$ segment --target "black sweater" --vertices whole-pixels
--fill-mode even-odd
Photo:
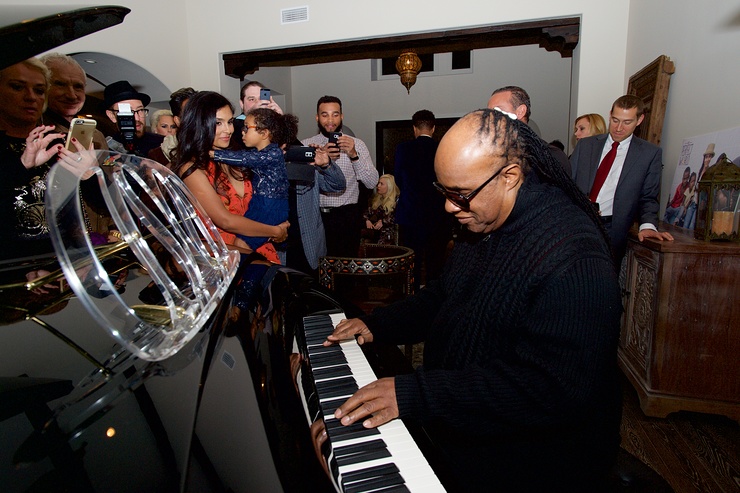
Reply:
[[[424,365],[409,375],[396,376],[396,396],[401,417],[417,418],[431,431],[465,490],[528,491],[576,491],[607,470],[617,451],[621,410],[616,358],[622,307],[617,282],[608,248],[596,226],[561,190],[541,183],[530,173],[518,194],[517,202],[505,224],[487,236],[472,235],[457,242],[441,279],[400,303],[378,309],[364,320],[378,341],[401,343],[425,341]]]

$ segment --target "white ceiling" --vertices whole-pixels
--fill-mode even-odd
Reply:
[[[105,86],[117,81],[126,80],[130,82],[136,90],[150,96],[153,106],[166,107],[172,91],[168,88],[156,77],[147,70],[132,62],[114,55],[96,52],[81,52],[69,54],[82,66],[88,76],[87,95],[102,100]]]

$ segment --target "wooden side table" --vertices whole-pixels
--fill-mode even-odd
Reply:
[[[693,232],[661,223],[659,229],[669,231],[675,238],[674,242],[650,240],[638,242],[636,227],[630,233],[623,300],[625,311],[623,317],[619,351],[619,364],[638,394],[642,411],[649,416],[664,417],[670,413],[681,410],[720,414],[740,422],[740,244],[725,242],[706,242],[693,239]]]

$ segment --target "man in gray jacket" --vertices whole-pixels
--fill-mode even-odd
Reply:
[[[325,232],[320,211],[320,192],[327,193],[342,192],[346,186],[345,176],[334,161],[329,160],[327,165],[315,165],[315,179],[313,183],[299,182],[292,182],[289,198],[291,202],[295,199],[295,206],[291,203],[291,212],[288,242],[287,266],[317,276],[319,257],[327,254]]]

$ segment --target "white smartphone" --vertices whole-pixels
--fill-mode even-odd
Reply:
[[[72,138],[76,139],[84,149],[89,149],[97,123],[94,119],[73,118],[67,136],[65,147],[72,152],[77,152],[77,148],[72,143]]]

